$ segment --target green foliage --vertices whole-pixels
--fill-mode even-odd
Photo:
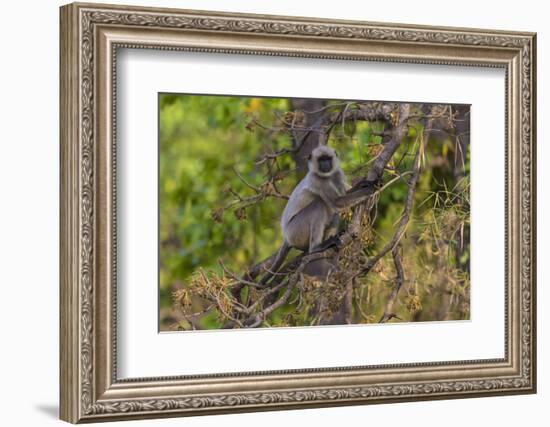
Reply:
[[[270,199],[269,203],[263,203],[251,207],[244,218],[239,219],[233,212],[225,209],[233,191],[244,195],[252,192],[235,174],[234,168],[253,185],[261,185],[263,181],[262,170],[255,163],[259,154],[265,147],[262,135],[245,129],[252,115],[271,124],[273,114],[285,112],[288,108],[287,100],[232,97],[187,96],[162,94],[160,98],[160,166],[159,182],[160,218],[160,290],[161,312],[166,313],[171,305],[171,293],[183,284],[198,267],[219,269],[217,262],[221,257],[231,269],[241,270],[256,260],[262,259],[275,251],[281,242],[277,221],[284,206],[284,200]],[[286,138],[275,136],[268,141],[283,148],[289,144]]]

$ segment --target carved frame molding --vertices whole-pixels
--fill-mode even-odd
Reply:
[[[61,345],[61,419],[74,422],[200,414],[474,396],[508,393],[533,393],[536,387],[535,292],[536,205],[535,166],[535,34],[329,20],[86,4],[73,4],[61,7],[61,245]],[[324,369],[182,377],[116,380],[116,159],[116,53],[118,48],[139,48],[341,59],[501,67],[507,69],[506,103],[507,107],[506,190],[506,338],[504,359]]]

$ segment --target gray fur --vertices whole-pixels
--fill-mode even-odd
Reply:
[[[346,194],[347,186],[344,175],[339,165],[338,157],[332,148],[325,146],[320,146],[314,149],[308,162],[309,172],[293,191],[282,215],[281,225],[284,238],[288,245],[306,251],[314,250],[322,241],[331,236],[326,234],[327,230],[337,228],[338,215],[336,202],[338,198]],[[317,159],[323,156],[332,156],[332,170],[326,173],[320,172],[317,167]]]
[[[282,215],[281,224],[284,241],[279,253],[270,270],[275,273],[280,267],[291,247],[310,252],[314,250],[325,240],[335,235],[337,231],[339,220],[337,200],[346,194],[348,187],[337,156],[332,148],[323,145],[314,149],[308,162],[309,172],[296,187],[292,193]],[[327,275],[330,265],[322,261],[311,263],[306,269],[306,273],[317,276]],[[318,167],[318,158],[328,156],[332,158],[332,170],[323,173]],[[269,275],[261,281],[263,284],[269,280]]]

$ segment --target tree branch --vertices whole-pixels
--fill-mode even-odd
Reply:
[[[379,323],[384,323],[393,318],[399,318],[393,311],[393,306],[397,298],[397,296],[403,284],[404,280],[404,273],[402,263],[398,251],[400,246],[397,246],[392,249],[392,255],[396,272],[396,277],[395,284],[386,303],[384,311]]]

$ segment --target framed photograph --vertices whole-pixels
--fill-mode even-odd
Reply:
[[[87,4],[72,4],[61,7],[61,113],[61,217],[60,350],[61,418],[71,423],[526,393],[536,392],[536,212],[535,153],[536,36],[529,33]]]

